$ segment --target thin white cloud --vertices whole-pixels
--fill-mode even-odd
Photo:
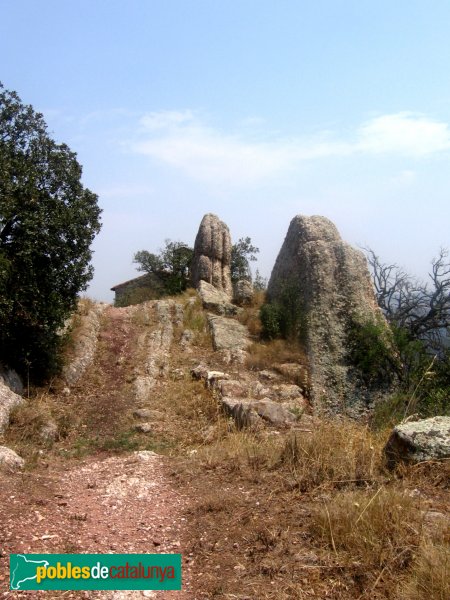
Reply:
[[[311,137],[269,138],[252,137],[248,130],[243,133],[225,133],[206,124],[191,110],[153,112],[143,117],[140,122],[141,127],[140,138],[132,146],[133,150],[181,171],[192,179],[216,184],[221,183],[240,185],[257,183],[298,169],[302,162],[330,157],[342,157],[354,155],[394,155],[410,158],[420,158],[450,149],[450,132],[447,124],[414,113],[404,112],[376,117],[363,124],[347,139],[332,132],[321,132]]]
[[[359,130],[359,149],[364,152],[376,154],[395,154],[410,157],[421,157],[450,149],[450,131],[447,123],[436,121],[419,114],[408,112],[401,112],[394,114],[381,116],[373,119],[364,124]]]

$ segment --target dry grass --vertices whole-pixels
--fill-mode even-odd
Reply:
[[[400,588],[400,594],[409,600],[447,600],[450,596],[450,549],[448,545],[440,544],[427,540],[422,543],[414,559],[407,581]]]
[[[195,291],[194,293],[190,290],[182,295],[179,301],[184,304],[184,328],[193,331],[194,335],[193,343],[195,346],[206,347],[211,347],[211,338],[205,314],[203,310],[201,302]]]
[[[238,320],[247,327],[250,334],[254,339],[259,339],[262,331],[262,325],[260,319],[260,309],[265,300],[265,291],[260,290],[255,292],[251,305],[242,308],[238,316]]]
[[[307,358],[304,349],[298,344],[280,339],[252,344],[248,349],[249,354],[246,365],[251,370],[257,370],[272,369],[278,364],[290,362],[307,366]]]
[[[245,473],[249,471],[270,471],[277,464],[280,451],[281,440],[276,436],[258,435],[243,430],[239,431],[228,421],[227,427],[222,429],[222,435],[217,437],[212,443],[203,447],[197,458],[206,469],[223,469],[233,472]]]
[[[384,439],[380,434],[373,434],[369,429],[354,422],[345,422],[333,421],[319,423],[312,433],[294,433],[287,437],[280,456],[280,464],[290,471],[300,490],[304,492],[313,490],[319,487],[338,488],[371,484],[379,479],[383,472],[383,464],[382,451]]]
[[[317,542],[324,544],[333,552],[339,562],[357,563],[365,569],[380,570],[386,568],[394,569],[408,565],[421,539],[423,516],[415,499],[395,488],[381,486],[375,491],[348,491],[335,496],[318,510],[312,519],[311,530]]]

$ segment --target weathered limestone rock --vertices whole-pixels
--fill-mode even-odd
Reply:
[[[238,306],[242,306],[249,305],[253,302],[254,292],[253,286],[251,282],[243,279],[236,282],[233,287],[233,297],[234,301]]]
[[[262,399],[251,403],[251,408],[256,411],[257,414],[266,421],[276,426],[288,426],[293,424],[296,420],[295,416],[281,404],[268,399]]]
[[[25,461],[15,452],[9,448],[4,446],[0,446],[0,471],[9,472],[14,472],[23,468]]]
[[[0,364],[0,383],[4,383],[8,387],[14,392],[19,395],[23,395],[24,391],[24,387],[21,379],[17,372],[12,369],[7,368]]]
[[[216,288],[212,285],[202,280],[201,280],[198,285],[197,289],[204,308],[220,315],[224,315],[228,316],[232,315],[236,315],[239,309],[231,303],[228,295],[222,290]]]
[[[277,427],[290,427],[295,423],[297,419],[295,415],[283,405],[268,399],[261,399],[263,400],[235,398],[226,396],[221,398],[221,404],[226,414],[232,417],[239,429],[246,427],[262,426],[264,421]]]
[[[211,214],[206,214],[202,220],[196,238],[194,248],[194,254],[192,266],[192,279],[194,287],[198,287],[201,280],[205,281],[219,290],[222,290],[230,299],[232,295],[232,288],[230,271],[231,257],[231,240],[229,230],[226,224],[219,220],[218,216]]]
[[[394,466],[398,461],[411,462],[419,462],[429,460],[450,458],[450,417],[438,416],[422,420],[403,423],[395,427],[384,449],[385,454],[389,465]]]
[[[305,344],[309,362],[311,395],[313,406],[316,411],[335,414],[343,412],[354,417],[362,416],[374,403],[382,398],[386,387],[386,377],[382,383],[371,381],[369,386],[362,372],[356,368],[352,353],[354,347],[351,337],[353,328],[375,323],[382,333],[383,342],[395,361],[391,340],[391,332],[377,304],[366,260],[362,252],[343,242],[334,224],[326,218],[319,216],[308,217],[299,215],[292,220],[272,273],[268,287],[268,298],[270,302],[282,303],[286,295],[297,298],[297,308],[300,315],[301,336]]]
[[[57,440],[59,432],[56,422],[52,420],[49,420],[43,424],[40,430],[39,434],[41,439],[46,443],[51,444]]]
[[[250,343],[250,341],[247,328],[239,322],[233,319],[210,314],[208,314],[207,318],[210,329],[211,327],[213,346],[214,350],[244,350]]]
[[[247,392],[243,385],[240,381],[236,380],[219,380],[218,383],[218,387],[221,395],[231,397],[237,397],[241,398],[247,396]]]
[[[25,403],[24,398],[14,392],[0,379],[0,435],[5,430],[8,425],[11,411],[15,408]]]
[[[73,354],[70,358],[68,363],[64,365],[62,375],[63,378],[69,386],[77,383],[94,360],[100,328],[100,317],[105,310],[107,305],[103,303],[96,303],[91,306],[86,314],[80,316],[80,321],[74,343]]]
[[[214,388],[218,386],[221,381],[228,380],[230,376],[222,371],[210,370],[205,365],[201,364],[191,370],[191,374],[194,379],[201,380],[205,381],[205,386],[209,388]]]

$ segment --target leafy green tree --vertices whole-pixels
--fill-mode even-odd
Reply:
[[[253,245],[250,236],[245,238],[240,238],[237,243],[233,244],[231,252],[231,278],[233,283],[240,280],[245,280],[252,281],[252,277],[250,263],[257,260],[255,255],[259,253],[259,249]]]
[[[79,292],[85,290],[92,275],[90,244],[100,229],[100,211],[95,194],[83,187],[81,181],[82,169],[73,152],[64,144],[58,144],[49,137],[43,116],[30,106],[24,105],[16,93],[6,90],[0,82],[0,360],[22,372],[28,371],[35,379],[44,376],[57,366],[58,351],[61,341],[58,331],[75,306]]]
[[[166,238],[164,248],[160,249],[159,254],[151,253],[145,250],[137,252],[134,256],[133,262],[139,265],[136,269],[148,273],[152,273],[158,276],[163,283],[164,291],[168,294],[173,294],[180,293],[188,287],[190,278],[190,269],[193,256],[193,249],[184,243],[179,241],[172,241]]]

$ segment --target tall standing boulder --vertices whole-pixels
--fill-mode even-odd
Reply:
[[[192,266],[192,278],[193,284],[196,288],[202,280],[210,284],[215,288],[223,292],[231,299],[233,291],[232,288],[230,267],[231,261],[231,239],[229,230],[227,225],[221,221],[216,215],[208,213],[202,219],[196,238],[194,248],[194,254]]]
[[[285,240],[278,256],[269,281],[267,296],[269,301],[283,316],[283,311],[287,311],[288,324],[297,328],[294,333],[304,344],[309,362],[311,398],[316,411],[334,414],[345,413],[355,417],[361,416],[386,392],[387,382],[392,382],[396,358],[393,348],[391,331],[378,306],[364,254],[343,242],[335,225],[325,217],[297,215],[291,222]]]

